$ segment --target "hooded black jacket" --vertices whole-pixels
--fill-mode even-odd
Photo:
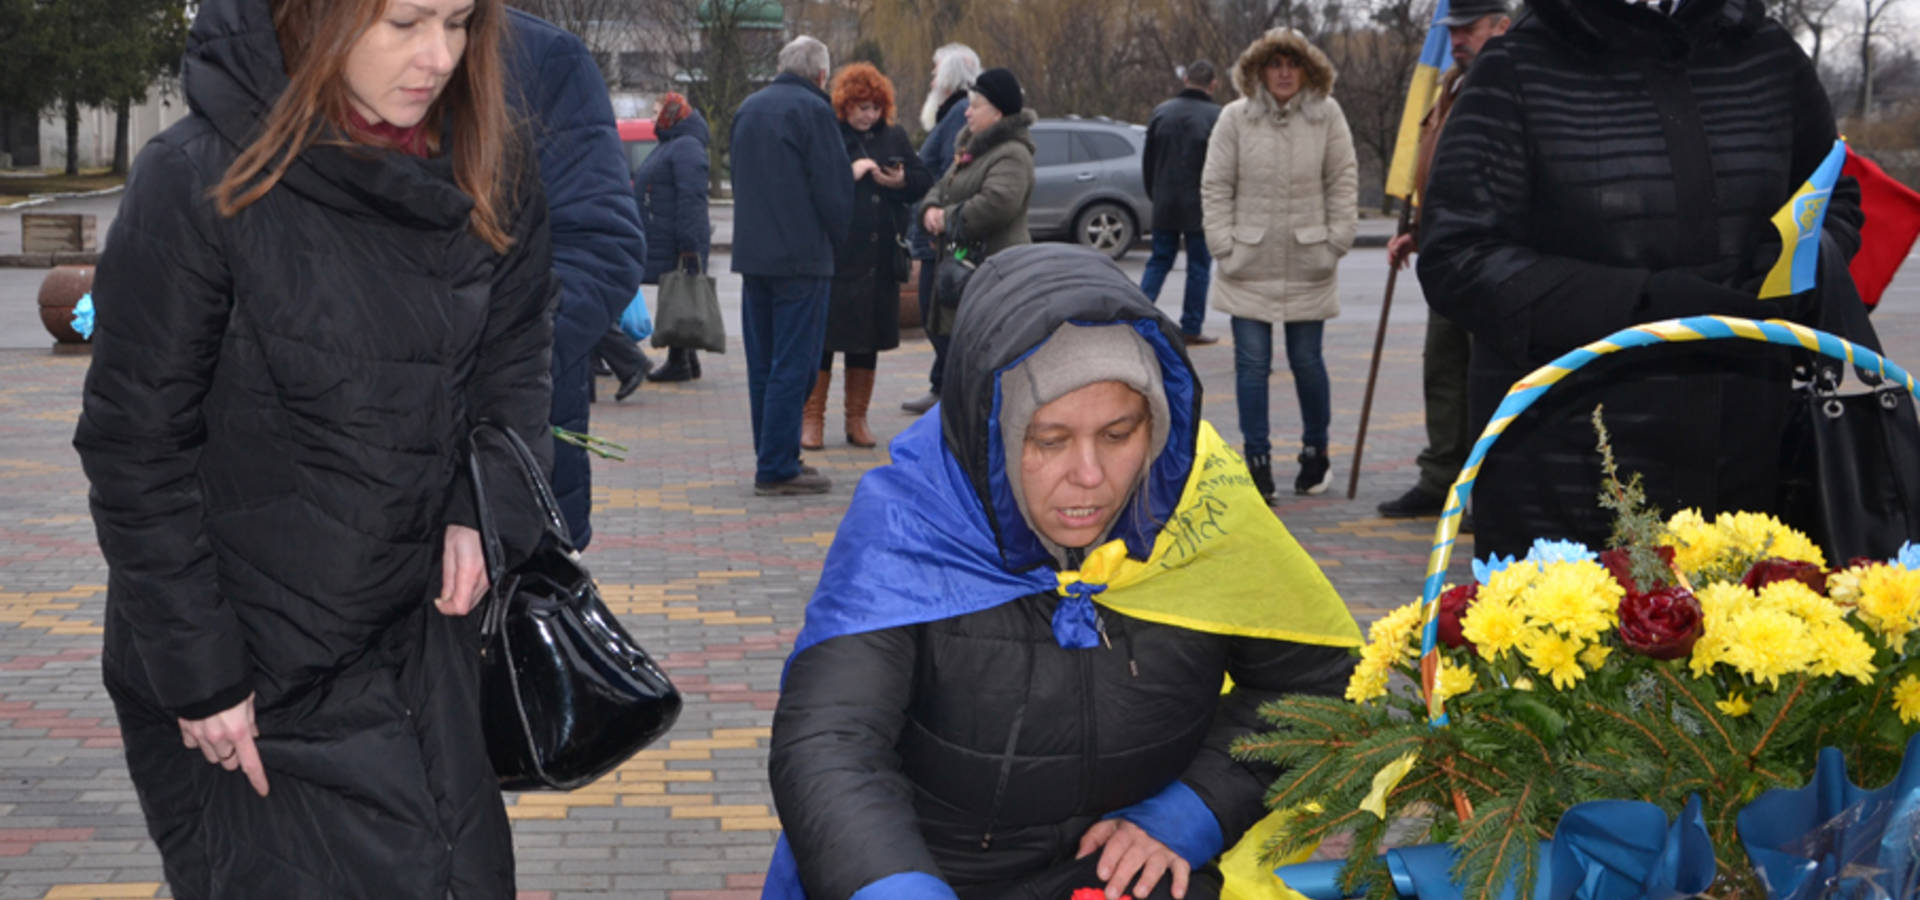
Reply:
[[[470,199],[453,185],[450,161],[332,144],[305,150],[273,189],[230,219],[217,214],[209,195],[287,82],[267,0],[218,0],[201,5],[185,55],[184,84],[192,113],[141,150],[96,274],[97,331],[75,443],[91,485],[91,505],[109,573],[104,669],[121,718],[130,768],[177,897],[507,896],[513,883],[504,814],[478,732],[472,623],[432,611],[446,526],[474,522],[462,447],[469,425],[483,417],[512,426],[540,453],[547,453],[553,285],[545,208],[529,159],[505,175],[520,187],[509,211],[513,246],[502,256],[469,231]],[[254,798],[239,774],[223,772],[181,746],[174,717],[200,718],[234,706],[253,694],[271,796]]]
[[[1857,186],[1843,178],[1827,213],[1820,289],[1785,301],[1756,301],[1759,281],[1780,252],[1770,219],[1831,150],[1837,132],[1827,99],[1806,56],[1756,0],[1690,0],[1670,17],[1642,5],[1578,0],[1530,0],[1531,15],[1484,49],[1471,68],[1439,144],[1422,216],[1421,282],[1432,308],[1475,334],[1468,392],[1477,434],[1514,380],[1565,352],[1636,323],[1701,314],[1816,319],[1823,304],[1858,303],[1845,267],[1858,242]],[[1623,471],[1643,473],[1651,502],[1664,510],[1775,509],[1780,441],[1791,399],[1786,352],[1741,341],[1656,347],[1614,354],[1565,378],[1508,429],[1491,452],[1476,489],[1476,552],[1522,553],[1534,537],[1579,539],[1597,547],[1607,539],[1610,518],[1595,502],[1602,472],[1589,416],[1602,403]]]
[[[1190,87],[1155,108],[1149,120],[1141,165],[1145,189],[1153,203],[1152,230],[1198,233],[1203,228],[1200,195],[1200,177],[1204,168],[1209,140],[1222,108],[1208,91]]]
[[[793,657],[774,720],[770,767],[771,790],[811,900],[840,900],[889,875],[921,871],[961,890],[1033,875],[1073,858],[1079,838],[1101,816],[1149,798],[1179,779],[1205,801],[1229,846],[1265,812],[1261,799],[1277,771],[1228,757],[1229,741],[1262,727],[1253,710],[1281,693],[1339,693],[1354,661],[1345,649],[1217,635],[1147,622],[1102,609],[1111,646],[1081,651],[1058,646],[1050,623],[1058,597],[1039,593],[975,613],[923,624],[830,638]],[[1177,347],[1176,326],[1158,314],[1110,260],[1079,248],[1048,245],[1008,249],[985,264],[972,280],[949,359],[949,387],[941,407],[945,442],[985,507],[1009,571],[1053,564],[1025,527],[1009,528],[1005,476],[989,460],[997,374],[1067,322],[1100,323],[1152,317],[1163,340]],[[1169,389],[1169,402],[1199,413],[1198,386]],[[1193,434],[1170,436],[1167,453],[1192,452]],[[1236,689],[1222,697],[1222,676],[1231,673]],[[1167,484],[1150,485],[1157,509]],[[1151,528],[1136,536],[1151,545]]]

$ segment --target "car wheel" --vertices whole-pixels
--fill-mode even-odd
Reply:
[[[1116,260],[1124,256],[1136,240],[1137,231],[1130,214],[1119,205],[1107,201],[1091,205],[1081,212],[1075,221],[1074,236],[1077,243],[1103,253]]]

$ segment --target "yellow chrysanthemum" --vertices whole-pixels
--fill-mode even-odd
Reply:
[[[1689,667],[1695,679],[1707,676],[1717,664],[1729,662],[1727,657],[1733,632],[1732,620],[1734,613],[1753,608],[1758,602],[1753,591],[1737,583],[1716,582],[1697,591],[1695,595],[1702,608],[1703,633],[1693,647],[1689,660]]]
[[[1798,580],[1782,580],[1765,585],[1758,591],[1757,600],[1760,605],[1788,612],[1811,624],[1821,622],[1838,622],[1844,618],[1845,611]]]
[[[1566,690],[1585,677],[1585,671],[1580,664],[1579,655],[1584,648],[1581,642],[1564,636],[1552,631],[1535,632],[1521,649],[1530,664],[1537,673],[1550,679],[1558,690]]]
[[[1894,708],[1904,724],[1920,721],[1920,680],[1912,675],[1906,675],[1896,686],[1893,693]]]
[[[1593,561],[1550,563],[1533,583],[1522,605],[1532,624],[1553,629],[1583,642],[1595,640],[1618,625],[1618,606],[1624,590],[1602,565]]]
[[[1472,691],[1476,684],[1476,675],[1471,667],[1458,665],[1443,658],[1440,663],[1437,681],[1437,691],[1442,701]]]
[[[1675,566],[1688,573],[1694,573],[1716,562],[1726,550],[1725,536],[1704,519],[1697,509],[1687,509],[1673,515],[1667,523],[1667,533],[1662,541],[1663,545],[1675,548]]]
[[[1731,618],[1727,644],[1722,651],[1725,658],[1734,668],[1756,682],[1766,682],[1770,687],[1777,688],[1779,677],[1806,670],[1814,655],[1815,648],[1805,623],[1795,616],[1777,609],[1755,608],[1735,613]]]
[[[1492,575],[1476,594],[1476,605],[1491,602],[1513,604],[1519,603],[1541,573],[1537,566],[1530,563],[1516,563]]]
[[[1596,643],[1589,646],[1580,653],[1580,661],[1587,670],[1596,671],[1604,667],[1606,661],[1610,655],[1612,648],[1603,644]]]
[[[1721,533],[1726,550],[1743,559],[1778,558],[1825,566],[1825,555],[1804,535],[1785,525],[1771,515],[1751,512],[1721,513],[1714,521],[1714,527]]]
[[[1491,661],[1518,647],[1528,632],[1525,619],[1512,603],[1490,601],[1483,596],[1461,617],[1462,635],[1468,641],[1473,643],[1482,657]]]
[[[1386,695],[1388,691],[1390,671],[1388,667],[1378,664],[1378,660],[1369,660],[1363,655],[1361,662],[1356,667],[1351,676],[1344,695],[1348,701],[1360,704],[1368,703]]]
[[[1898,566],[1880,564],[1859,569],[1859,592],[1856,611],[1860,619],[1876,632],[1897,653],[1904,652],[1907,635],[1920,625],[1920,570],[1911,570]]]
[[[1823,677],[1835,676],[1850,677],[1862,684],[1870,684],[1876,671],[1873,661],[1875,650],[1861,633],[1843,621],[1821,621],[1810,624],[1809,637],[1816,649],[1810,668],[1812,674]]]
[[[1751,712],[1752,707],[1750,702],[1741,694],[1735,693],[1725,700],[1716,701],[1715,706],[1730,717],[1738,717],[1746,715]]]
[[[1370,625],[1368,637],[1369,647],[1380,646],[1382,653],[1388,653],[1395,658],[1412,660],[1418,657],[1418,634],[1424,623],[1423,610],[1418,600],[1393,610]]]
[[[1831,601],[1843,609],[1852,610],[1857,604],[1860,591],[1860,578],[1866,567],[1854,567],[1832,573],[1827,580],[1828,595]]]

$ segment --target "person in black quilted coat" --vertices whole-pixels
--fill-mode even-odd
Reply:
[[[1704,314],[1817,321],[1824,304],[1859,303],[1845,268],[1858,243],[1858,187],[1843,178],[1825,218],[1820,284],[1815,290],[1779,301],[1756,300],[1761,280],[1780,254],[1780,241],[1769,221],[1833,147],[1837,129],[1825,93],[1806,55],[1757,0],[1685,0],[1663,14],[1659,5],[1593,0],[1529,0],[1529,14],[1477,56],[1440,140],[1423,209],[1418,275],[1433,310],[1466,327],[1475,339],[1467,394],[1477,436],[1514,380],[1567,351],[1637,323]],[[1791,403],[1789,357],[1781,349],[1737,341],[1670,345],[1613,354],[1561,381],[1505,431],[1485,463],[1473,496],[1476,553],[1524,554],[1534,538],[1577,539],[1597,548],[1607,541],[1612,516],[1596,504],[1602,473],[1590,416],[1600,404],[1623,472],[1643,474],[1650,502],[1669,514],[1681,509],[1774,511],[1779,501],[1780,449]]]
[[[1278,771],[1228,754],[1236,738],[1261,728],[1260,703],[1291,693],[1339,694],[1352,670],[1358,629],[1320,572],[1285,534],[1251,484],[1244,465],[1200,418],[1200,388],[1177,331],[1104,254],[1066,244],[1015,246],[995,255],[970,279],[951,347],[939,416],[924,416],[890,444],[893,464],[867,473],[842,521],[787,668],[772,729],[769,781],[784,832],[762,893],[766,900],[1065,898],[1077,887],[1107,887],[1146,900],[1217,898],[1220,874],[1210,865],[1266,812],[1262,799]],[[1213,598],[1247,612],[1262,636],[1212,630],[1198,593],[1146,581],[1137,589],[1181,610],[1176,623],[1131,606],[1103,588],[1092,602],[1057,591],[1061,575],[1118,551],[1156,571],[1182,570],[1213,585]],[[1223,542],[1173,556],[1151,556],[1163,529],[1196,548],[1197,528]],[[1259,570],[1235,591],[1229,569]],[[1247,553],[1231,563],[1223,549],[1237,540]]]
[[[529,148],[509,130],[499,43],[506,12],[499,1],[416,0],[387,9],[383,0],[210,0],[199,5],[182,73],[191,113],[141,150],[96,273],[94,351],[76,437],[109,580],[102,675],[114,701],[130,772],[176,898],[506,898],[514,891],[511,833],[480,729],[476,624],[466,617],[486,586],[463,447],[471,426],[484,418],[508,426],[549,457],[550,353],[555,293],[545,205]],[[327,46],[353,47],[344,62],[318,55]]]

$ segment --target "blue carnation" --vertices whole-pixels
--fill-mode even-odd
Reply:
[[[1496,554],[1492,554],[1485,561],[1477,559],[1472,561],[1472,569],[1477,582],[1484,585],[1489,583],[1493,575],[1509,567],[1515,563],[1515,559],[1511,555],[1503,558]]]
[[[1597,560],[1598,554],[1579,542],[1559,540],[1536,539],[1524,561],[1535,563],[1543,569],[1549,564]]]
[[[1913,542],[1906,542],[1891,563],[1910,570],[1920,570],[1920,545]]]
[[[90,292],[80,297],[73,309],[72,328],[84,339],[90,339],[94,329],[94,307]]]

